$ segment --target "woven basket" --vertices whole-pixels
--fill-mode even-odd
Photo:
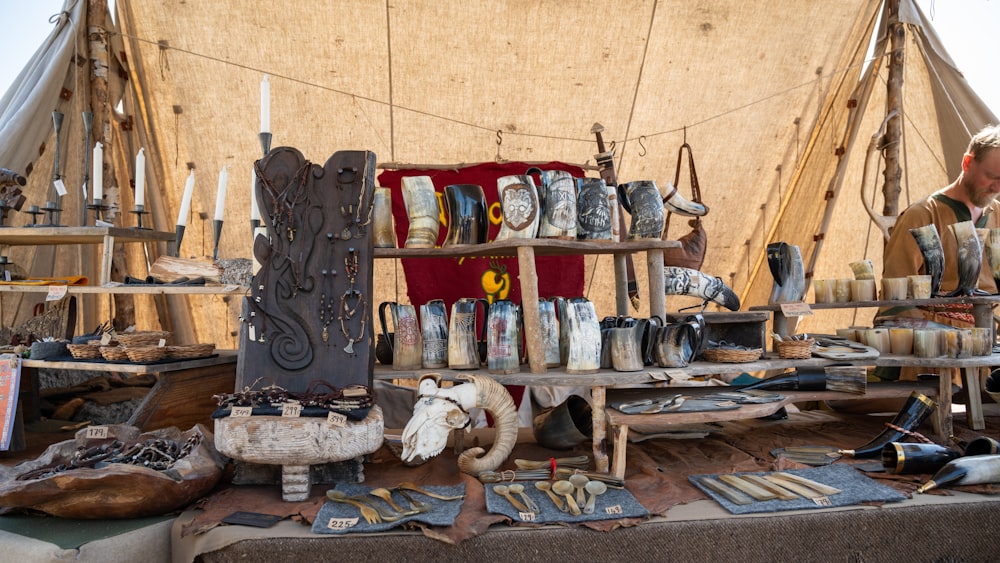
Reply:
[[[119,346],[120,343],[116,340],[113,339],[106,343],[102,343],[102,341],[98,339],[87,340],[86,343],[93,346]]]
[[[119,346],[102,346],[100,349],[100,354],[106,361],[121,362],[129,361],[126,348]]]
[[[814,339],[807,340],[775,341],[775,348],[777,349],[779,357],[785,359],[806,359],[811,358],[812,353],[812,349],[815,343]]]
[[[762,350],[758,348],[746,350],[741,349],[717,348],[715,349],[707,349],[703,351],[703,356],[706,361],[720,363],[744,363],[758,360],[762,354]]]
[[[166,359],[190,359],[206,357],[213,354],[215,346],[214,342],[209,344],[198,344],[192,345],[170,346],[166,346]]]
[[[152,362],[162,360],[166,354],[166,347],[154,346],[138,346],[134,347],[126,347],[125,350],[130,361],[135,362]]]
[[[80,344],[68,344],[67,347],[73,358],[78,359],[97,359],[101,357],[100,352],[100,345]]]
[[[117,339],[121,345],[130,347],[139,346],[156,346],[162,338],[169,341],[171,333],[167,331],[138,331],[130,333],[118,333]]]

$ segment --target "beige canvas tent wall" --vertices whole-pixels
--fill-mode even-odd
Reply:
[[[76,34],[71,55],[59,64],[78,95],[54,105],[75,116],[90,100],[91,39],[109,38],[110,94],[105,102],[112,153],[108,189],[125,211],[132,208],[133,155],[145,146],[151,217],[157,230],[173,231],[188,167],[196,170],[197,184],[181,256],[209,259],[212,252],[211,218],[220,168],[228,167],[230,180],[220,258],[250,257],[250,165],[259,156],[259,84],[264,74],[270,76],[273,146],[293,146],[318,163],[339,149],[374,150],[380,163],[453,164],[497,159],[594,163],[591,124],[601,122],[614,145],[620,181],[654,179],[663,186],[674,177],[677,148],[686,140],[694,151],[704,202],[712,209],[705,220],[710,242],[703,270],[721,278],[742,296],[745,307],[766,302],[772,279],[762,256],[767,243],[780,240],[799,245],[807,258],[820,248],[812,273],[819,278],[849,276],[848,262],[866,257],[880,262],[881,238],[864,215],[860,197],[864,149],[885,116],[886,59],[880,46],[876,61],[865,61],[873,31],[883,29],[880,0],[826,2],[783,0],[765,5],[731,0],[702,3],[645,0],[562,2],[299,1],[294,3],[188,2],[177,0],[118,0],[116,26],[78,21],[103,6],[100,0],[66,0]],[[946,184],[970,132],[995,119],[966,85],[912,1],[902,0],[900,13],[906,24],[904,85],[904,190],[901,206]],[[236,348],[239,298],[200,297],[134,298],[139,328],[169,327],[185,339]],[[14,261],[35,275],[64,274],[94,267],[84,250],[53,247],[49,256],[11,249]],[[78,118],[67,129],[65,208],[79,210],[85,148]],[[33,203],[42,203],[51,180],[51,150],[15,158],[0,149],[0,166],[35,169],[26,192]],[[612,260],[606,257],[587,259],[588,296],[597,303],[599,314],[614,314]],[[406,298],[402,274],[392,261],[378,261],[376,300]],[[121,249],[127,274],[141,275],[167,244]],[[809,331],[870,322],[870,314],[842,312],[808,318],[802,326]],[[100,299],[88,306],[83,326],[95,324],[126,304]],[[27,120],[42,143],[53,145],[45,104]],[[7,326],[31,304],[4,294],[3,321]],[[679,237],[687,226],[675,217],[668,232]],[[670,298],[668,309],[693,304],[688,298]],[[2,136],[4,146],[25,137]],[[116,109],[119,78],[124,100]],[[690,194],[684,171],[681,190]],[[0,103],[0,125],[8,116]]]

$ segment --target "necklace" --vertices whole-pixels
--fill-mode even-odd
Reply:
[[[339,236],[340,240],[348,240],[352,238],[359,239],[364,237],[366,233],[366,227],[372,220],[372,207],[370,204],[365,222],[361,223],[362,210],[367,190],[366,184],[362,178],[360,191],[356,203],[351,201],[349,196],[346,204],[344,195],[353,185],[358,176],[356,168],[346,169],[342,168],[338,169],[337,187],[338,191],[338,204],[341,215],[345,221],[345,225]],[[353,233],[355,226],[357,230]]]
[[[322,333],[321,335],[323,342],[328,342],[329,338],[328,326],[332,321],[334,316],[333,311],[334,307],[332,290],[328,297],[327,288],[327,275],[331,278],[336,275],[336,271],[324,269],[320,272],[323,277],[323,289],[320,297],[319,318],[322,325]]]
[[[307,176],[311,166],[309,160],[303,163],[283,189],[278,190],[264,173],[260,165],[260,161],[255,161],[254,166],[258,177],[272,198],[272,209],[270,215],[275,231],[283,221],[283,216],[287,217],[286,234],[289,242],[293,242],[296,232],[293,212],[295,205],[301,202],[306,190]],[[293,190],[293,185],[298,188]]]
[[[342,333],[347,342],[343,352],[350,354],[354,353],[353,344],[360,342],[364,337],[368,313],[366,305],[366,300],[362,293],[354,289],[350,289],[340,296],[340,304],[338,316]],[[347,328],[345,321],[350,320],[360,309],[362,312],[359,331],[356,337],[351,337]],[[349,300],[354,300],[353,308],[349,304]]]

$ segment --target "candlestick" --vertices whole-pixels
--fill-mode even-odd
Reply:
[[[220,172],[218,186],[215,214],[214,219],[221,222],[224,218],[224,211],[228,177],[227,169],[224,165]]]
[[[103,145],[98,140],[93,150],[93,170],[92,174],[93,182],[93,196],[94,204],[98,206],[103,197]]]
[[[213,222],[214,246],[213,253],[213,259],[218,261],[218,256],[219,246],[223,224],[223,220],[219,219],[215,219]]]
[[[267,74],[265,74],[262,79],[260,87],[261,108],[260,111],[260,132],[270,132],[270,92],[269,79]]]
[[[144,148],[140,148],[136,156],[135,165],[135,205],[136,209],[142,209],[144,205],[145,162]]]
[[[251,166],[251,179],[250,188],[251,212],[250,216],[251,228],[251,232],[254,233],[260,224],[260,220],[261,218],[256,196],[257,190],[257,174],[255,168]]]
[[[195,183],[195,178],[194,171],[192,168],[188,176],[182,197],[180,209],[176,223],[177,225],[182,227],[186,225],[186,221],[190,213],[194,187]]]

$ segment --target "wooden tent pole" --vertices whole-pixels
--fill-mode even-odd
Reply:
[[[90,88],[90,108],[93,113],[94,136],[106,149],[103,153],[103,175],[106,185],[114,185],[115,181],[114,173],[115,168],[111,163],[111,125],[109,111],[109,98],[108,79],[110,70],[109,35],[108,7],[106,0],[88,0],[87,13],[88,46],[91,65]],[[115,294],[113,298],[114,308],[114,325],[122,329],[135,324],[135,310],[134,301],[131,295]],[[122,280],[127,270],[123,248],[119,244],[112,252],[111,274],[114,279]],[[109,200],[108,191],[104,189],[106,205],[110,206],[113,202]]]
[[[905,33],[904,25],[899,21],[899,0],[887,0],[888,20],[887,32],[890,42],[890,58],[888,68],[886,109],[887,121],[886,131],[883,143],[885,159],[883,194],[884,201],[882,215],[889,217],[898,216],[898,202],[901,189],[900,183],[902,172],[899,160],[899,149],[902,137],[902,99]]]

